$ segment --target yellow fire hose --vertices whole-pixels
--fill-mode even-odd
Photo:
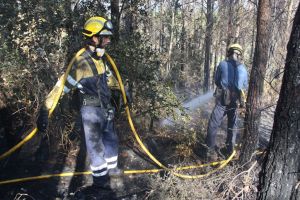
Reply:
[[[235,149],[232,154],[226,160],[195,166],[188,166],[172,169],[165,166],[153,156],[145,146],[141,140],[134,126],[131,116],[130,111],[128,105],[125,108],[129,124],[136,140],[145,153],[148,155],[151,160],[155,162],[158,166],[163,169],[139,170],[125,170],[124,174],[152,173],[156,173],[164,170],[169,171],[175,175],[181,178],[191,179],[200,178],[211,175],[213,173],[225,167],[232,159],[236,153]],[[9,180],[0,182],[0,185],[25,181],[43,179],[52,177],[56,177],[71,176],[80,175],[91,174],[91,172],[75,172],[73,173],[64,173],[60,174],[46,175]],[[73,64],[75,60],[85,49],[81,49],[71,61],[63,77],[62,76],[61,84],[57,92],[52,106],[49,112],[49,118],[56,107],[63,90],[65,82]],[[175,171],[188,169],[192,169],[197,168],[208,166],[215,166],[220,164],[219,167],[205,174],[195,175],[191,175],[181,174]],[[33,128],[35,129],[20,142],[8,151],[1,155],[0,156],[0,160],[8,156],[14,152],[24,144],[30,140],[37,132],[37,128]],[[127,105],[127,102],[126,96],[123,83],[118,70],[112,58],[106,53],[108,59],[113,68],[118,80],[122,94],[123,100],[125,105]]]
[[[79,50],[76,55],[71,61],[68,66],[66,72],[62,78],[60,87],[59,88],[56,95],[51,108],[49,111],[49,114],[48,119],[52,114],[53,112],[56,107],[63,90],[65,82],[70,71],[75,60],[79,55],[83,53],[85,49],[84,48],[80,50]],[[6,152],[1,155],[0,156],[0,160],[4,159],[5,158],[14,152],[31,139],[37,132],[37,128],[34,128],[32,132],[29,134],[21,141],[16,145],[10,149]]]
[[[235,149],[232,154],[233,155],[230,155],[228,159],[221,163],[219,167],[211,171],[206,174],[195,175],[191,175],[181,174],[174,171],[173,170],[175,169],[171,169],[165,166],[153,156],[143,143],[140,138],[134,126],[131,116],[129,108],[127,105],[127,101],[123,83],[118,70],[115,63],[111,57],[107,54],[106,55],[110,63],[111,64],[116,75],[119,83],[123,98],[124,103],[126,106],[125,108],[129,124],[136,140],[145,153],[149,156],[150,159],[154,162],[160,167],[167,171],[171,171],[174,175],[183,178],[190,179],[201,178],[209,175],[221,169],[227,165],[236,153]]]
[[[12,184],[13,183],[23,182],[37,180],[46,179],[54,177],[67,177],[71,176],[88,175],[92,174],[92,172],[90,171],[86,171],[84,172],[67,172],[58,174],[44,175],[30,177],[20,178],[2,181],[0,181],[0,185]],[[164,170],[165,169],[148,169],[144,170],[124,170],[124,175],[137,174],[141,174],[158,173]],[[210,166],[215,166],[220,164],[221,163],[225,162],[225,160],[221,160],[223,161],[219,161],[205,164],[190,166],[179,167],[173,170],[182,170],[195,169]]]

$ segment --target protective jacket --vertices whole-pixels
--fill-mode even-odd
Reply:
[[[232,59],[228,59],[220,62],[217,69],[215,76],[215,84],[217,85],[216,96],[216,104],[213,110],[208,123],[208,127],[206,141],[207,146],[211,149],[215,149],[217,131],[220,126],[224,116],[228,116],[227,127],[227,135],[226,142],[227,150],[230,154],[233,150],[234,146],[236,142],[237,128],[237,122],[238,116],[236,111],[237,107],[237,101],[240,97],[241,91],[247,89],[248,85],[248,77],[246,67],[242,64]]]
[[[220,63],[217,69],[215,77],[215,83],[218,87],[222,88],[239,89],[247,89],[248,85],[247,71],[244,65],[244,64],[241,63],[232,59],[228,59],[228,60],[220,62]]]
[[[113,120],[113,113],[111,113],[110,103],[111,99],[111,89],[119,89],[118,83],[107,64],[105,57],[101,57],[97,55],[96,51],[93,51],[93,47],[87,47],[81,54],[76,57],[64,86],[64,93],[69,93],[72,89],[79,90],[83,100],[81,106],[80,112],[84,131],[87,150],[90,158],[90,165],[93,177],[102,177],[106,175],[109,170],[117,167],[118,151],[118,139]],[[52,106],[54,100],[61,83],[62,76],[47,97],[45,103],[45,107],[49,110]]]
[[[228,94],[231,102],[235,102],[240,96],[241,91],[243,90],[247,90],[248,86],[248,77],[246,67],[241,63],[232,59],[228,59],[228,60],[221,61],[219,65],[218,66],[215,76],[215,85],[216,83],[218,89],[223,90],[228,90],[230,94]]]
[[[102,106],[106,107],[110,104],[111,94],[111,90],[120,90],[120,87],[110,68],[107,63],[105,57],[96,56],[97,54],[87,47],[83,53],[77,57],[67,78],[63,91],[63,95],[70,92],[71,90],[78,89],[83,96],[91,98],[93,97],[101,102]],[[58,90],[61,84],[62,75],[52,90],[48,95],[45,102],[45,106],[48,111],[51,108]]]

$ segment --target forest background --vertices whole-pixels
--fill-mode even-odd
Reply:
[[[57,79],[65,70],[68,63],[76,51],[81,48],[81,31],[84,23],[89,17],[97,15],[106,17],[111,19],[114,25],[114,36],[112,44],[108,51],[115,60],[124,80],[128,80],[129,86],[133,96],[132,111],[139,126],[145,133],[145,137],[152,132],[155,121],[172,115],[175,120],[186,116],[177,114],[176,109],[183,109],[180,103],[214,90],[213,76],[218,62],[225,58],[226,50],[231,43],[240,43],[244,49],[244,62],[250,74],[253,63],[257,31],[258,0],[209,0],[205,1],[195,0],[166,0],[162,1],[148,0],[115,0],[107,1],[85,0],[70,1],[60,0],[34,0],[14,1],[2,0],[0,4],[0,39],[1,43],[0,52],[0,144],[2,153],[22,138],[20,134],[35,126],[36,116],[41,104]],[[269,47],[265,49],[267,57],[266,73],[264,79],[263,107],[268,108],[276,105],[280,90],[282,77],[284,70],[287,47],[291,31],[293,20],[299,1],[295,0],[270,0]],[[65,104],[61,103],[50,129],[56,133],[48,136],[62,142],[66,152],[73,144],[65,137],[73,126]],[[191,148],[196,144],[196,136],[205,135],[206,123],[198,122],[204,126],[195,130],[185,130],[183,144]],[[23,152],[25,158],[32,149]]]

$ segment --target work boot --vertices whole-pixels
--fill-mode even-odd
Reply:
[[[110,169],[109,168],[108,173],[109,177],[119,177],[123,176],[123,170],[122,170],[117,167],[114,168]]]
[[[70,200],[115,200],[117,199],[116,194],[113,190],[109,189],[110,190],[104,189],[102,188],[104,187],[95,186],[94,184],[92,185],[83,187],[76,191],[72,199]]]
[[[211,148],[207,149],[206,155],[206,159],[208,162],[212,162],[217,161],[218,157],[218,155],[214,148]]]
[[[80,188],[74,193],[74,198],[73,196],[72,200],[96,200],[97,192],[96,188],[92,185],[87,185],[89,186],[84,186]]]
[[[113,190],[122,191],[124,189],[123,174],[123,170],[120,169],[116,167],[116,168],[109,169],[108,175],[110,176],[111,180],[111,187]]]
[[[103,175],[105,176],[98,176],[100,177],[93,176],[93,186],[96,188],[108,190],[111,190],[110,183],[110,177],[107,175]]]
[[[234,147],[232,145],[228,145],[227,143],[226,148],[226,157],[228,157],[233,153]]]
[[[198,143],[193,150],[193,151],[196,155],[198,157],[202,160],[205,160],[206,158],[207,151],[209,147],[205,144],[199,143]]]

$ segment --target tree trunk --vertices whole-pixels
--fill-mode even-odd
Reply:
[[[262,101],[263,89],[264,85],[264,81],[268,59],[269,39],[270,34],[269,31],[270,18],[271,14],[270,9],[270,4],[269,0],[260,0],[258,7],[257,29],[256,44],[255,48],[254,59],[250,79],[249,90],[247,100],[246,113],[244,125],[245,127],[244,133],[242,141],[242,149],[240,158],[240,162],[243,163],[249,161],[257,146],[258,142],[258,131],[261,113]]]
[[[219,55],[218,52],[219,54],[220,44],[220,39],[216,41],[214,55],[214,62],[213,67],[214,65],[213,71],[213,75],[211,83],[212,81],[212,90],[214,90],[214,88],[215,82],[214,84],[216,70],[217,68]]]
[[[227,38],[227,43],[226,41],[227,47],[233,42],[234,34],[233,26],[234,10],[234,0],[229,0],[229,6],[228,17],[228,21]]]
[[[241,29],[240,25],[242,21],[241,20],[242,13],[241,12],[240,4],[240,0],[236,0],[234,4],[235,4],[236,10],[235,9],[234,29],[234,34],[233,32],[234,36],[233,41],[234,43],[238,43],[240,38],[240,33]]]
[[[300,54],[300,8],[299,6],[296,15],[294,19],[294,23],[288,47],[288,51],[286,59],[285,70],[280,95],[275,113],[273,129],[271,136],[270,142],[260,175],[258,198],[259,200],[290,199],[300,199],[297,183],[299,180],[300,158],[300,117],[300,68],[299,60]]]
[[[120,15],[119,6],[119,0],[111,0],[111,19],[114,27],[113,32],[114,30],[114,36],[113,38],[116,43],[119,41],[119,19]]]
[[[124,19],[125,21],[125,33],[126,37],[130,37],[133,33],[134,32],[133,23],[134,19],[133,21],[133,14],[131,10],[133,9],[129,8],[129,11],[127,11],[124,18],[126,19]]]
[[[183,10],[182,9],[183,14],[182,15],[182,26],[180,40],[180,53],[181,51],[180,67],[181,71],[185,71],[186,59],[188,52],[186,52],[186,35],[185,20],[185,16],[184,18],[185,14]]]
[[[167,76],[170,72],[172,63],[172,56],[173,46],[173,42],[175,22],[176,3],[175,1],[174,6],[174,8],[172,8],[171,13],[172,11],[171,15],[171,19],[170,36],[170,40],[168,52],[168,61],[166,66],[167,66],[166,70]],[[175,0],[177,1],[179,0]]]
[[[206,19],[207,24],[206,26],[205,45],[205,55],[204,74],[204,92],[205,92],[209,91],[210,87],[210,75],[211,57],[211,49],[212,41],[213,23],[213,1],[209,0],[207,0],[207,10]]]
[[[255,39],[255,33],[256,35],[255,29],[256,25],[257,24],[253,23],[252,33],[251,38],[251,47],[250,56],[250,60],[254,59],[253,58],[254,47]]]
[[[287,8],[288,6],[287,12],[287,16],[286,23],[285,28],[286,26],[285,31],[286,29],[285,34],[285,39],[287,40],[289,36],[290,32],[290,29],[289,29],[291,21],[291,18],[293,6],[293,0],[289,0],[287,3]]]

